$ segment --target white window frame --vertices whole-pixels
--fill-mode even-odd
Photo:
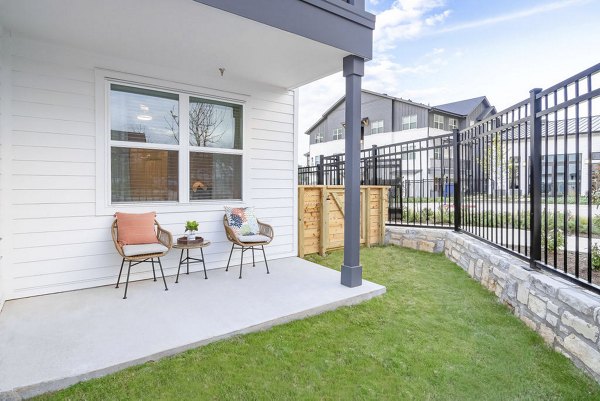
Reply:
[[[433,117],[433,128],[444,130],[444,118],[443,116],[438,114],[434,114]]]
[[[344,129],[340,127],[341,128],[335,128],[333,131],[333,140],[336,140],[343,139]]]
[[[221,210],[224,204],[244,204],[244,200],[248,198],[248,174],[243,174],[247,161],[248,136],[247,115],[249,96],[153,78],[97,68],[95,72],[96,126],[96,215],[113,215],[116,211],[135,212],[155,211],[159,212],[199,212]],[[115,141],[111,141],[110,128],[110,84],[116,84],[179,94],[180,127],[189,127],[189,97],[220,101],[242,106],[242,149],[234,149],[198,147],[189,144],[189,129],[179,131],[179,145]],[[178,192],[179,201],[111,203],[111,147],[120,147],[167,150],[178,150]],[[207,153],[230,154],[242,155],[242,166],[241,199],[200,200],[190,201],[190,152],[198,152]]]
[[[372,135],[385,132],[384,131],[384,120],[378,120],[371,122],[371,126],[370,133]]]
[[[322,143],[324,139],[324,137],[321,131],[321,128],[318,128],[315,135],[315,144],[320,143]]]
[[[449,118],[449,124],[448,122],[449,129],[457,129],[458,127],[458,119],[454,118]]]
[[[412,115],[403,116],[402,119],[402,130],[414,129],[416,128],[418,123],[417,114],[410,114]],[[414,128],[412,126],[414,123]]]

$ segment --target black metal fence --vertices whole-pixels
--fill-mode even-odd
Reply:
[[[545,90],[532,90],[528,98],[462,131],[439,136],[416,139],[396,144],[365,149],[361,154],[361,183],[367,185],[390,185],[388,219],[388,225],[431,226],[456,229],[502,248],[528,261],[535,267],[550,270],[600,293],[600,64],[599,64]],[[344,185],[344,154],[321,157],[319,165],[299,168],[299,184]]]

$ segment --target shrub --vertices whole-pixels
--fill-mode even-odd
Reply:
[[[600,248],[596,242],[592,247],[591,257],[592,261],[592,269],[595,270],[600,270]]]
[[[549,229],[547,233],[542,230],[542,235],[541,239],[542,247],[543,249],[545,247],[548,251],[552,252],[556,249],[563,249],[565,242],[565,237],[562,229],[556,229],[556,237],[555,235],[555,231],[549,227]]]

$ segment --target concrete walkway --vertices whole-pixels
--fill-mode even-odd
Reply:
[[[238,268],[226,272],[222,269],[208,271],[208,281],[201,272],[181,276],[178,284],[174,284],[174,277],[167,277],[168,291],[164,291],[162,282],[142,281],[130,284],[127,301],[122,299],[123,287],[116,289],[110,286],[23,299],[7,302],[0,314],[0,400],[11,395],[27,397],[68,386],[79,381],[104,375],[129,366],[170,355],[220,339],[257,330],[334,309],[340,306],[354,304],[384,293],[385,287],[366,281],[361,287],[349,288],[340,285],[340,273],[298,258],[288,258],[270,261],[271,275],[266,275],[264,263],[257,263],[256,267],[245,266],[243,279],[238,279]]]

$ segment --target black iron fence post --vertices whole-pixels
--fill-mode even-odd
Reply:
[[[460,167],[460,135],[458,129],[453,129],[453,178],[454,182],[453,186],[454,204],[454,231],[460,231],[461,227],[461,190]],[[445,183],[442,185],[446,185]]]
[[[341,162],[340,155],[336,155],[335,159],[336,171],[336,185],[342,185],[341,172]]]
[[[378,152],[377,145],[373,144],[375,145],[372,145],[372,149],[371,156],[372,160],[371,164],[372,168],[372,180],[371,185],[378,185],[378,177],[377,158]]]
[[[317,165],[317,185],[324,185],[324,156],[320,154],[319,158],[319,162]]]
[[[541,249],[542,245],[541,241],[542,205],[541,193],[542,181],[542,157],[541,153],[542,149],[542,136],[541,117],[537,117],[537,113],[541,111],[541,100],[536,97],[541,90],[538,88],[530,90],[530,102],[529,107],[531,155],[530,172],[530,229],[531,227],[530,236],[530,261],[531,267],[536,267],[536,261],[541,260]]]

